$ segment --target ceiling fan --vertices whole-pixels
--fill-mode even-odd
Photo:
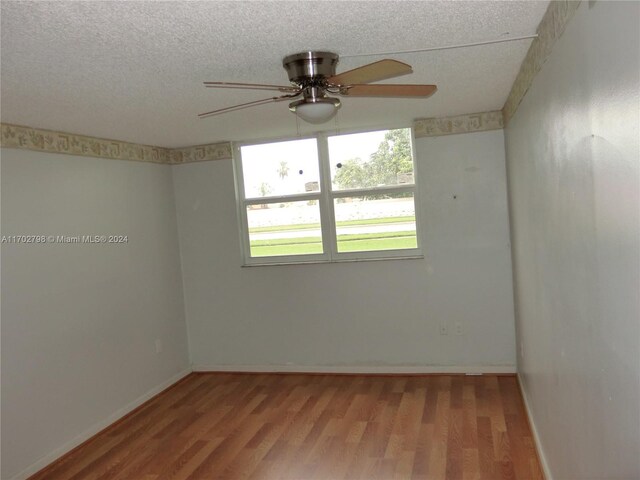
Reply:
[[[285,86],[227,82],[204,82],[205,86],[211,88],[230,88],[279,91],[282,95],[223,108],[199,114],[200,118],[216,115],[254,106],[303,97],[289,104],[289,109],[305,121],[316,124],[326,122],[334,116],[341,105],[340,100],[327,94],[356,97],[388,97],[427,98],[437,91],[436,85],[408,84],[372,84],[370,83],[412,73],[412,67],[408,64],[391,59],[380,60],[336,75],[336,68],[339,58],[337,54],[330,52],[309,51],[286,56],[283,60],[283,66],[287,72],[291,85]]]

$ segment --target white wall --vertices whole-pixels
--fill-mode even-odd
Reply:
[[[549,469],[554,479],[640,479],[640,322],[639,299],[640,238],[639,77],[639,33],[640,3],[582,2],[524,99],[506,131],[516,291],[519,371]]]
[[[37,234],[67,235],[128,234],[129,243],[116,245],[62,244],[30,245],[2,244],[2,479],[7,479],[21,472],[25,474],[43,466],[77,442],[126,411],[144,395],[170,381],[189,367],[171,171],[168,166],[5,149],[1,152],[2,235]],[[156,355],[155,339],[163,340],[163,352]]]
[[[191,358],[197,368],[250,368],[329,370],[333,368],[383,370],[387,367],[413,366],[422,371],[443,371],[443,367],[482,367],[488,371],[513,369],[515,362],[513,310],[503,131],[418,139],[417,145],[426,259],[242,268],[236,213],[232,162],[228,160],[181,165],[173,167]],[[467,334],[461,336],[452,335],[454,322],[461,322]],[[449,326],[449,336],[438,335],[441,321]]]

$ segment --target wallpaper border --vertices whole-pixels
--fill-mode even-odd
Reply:
[[[178,148],[167,148],[87,136],[4,123],[0,123],[0,147],[31,150],[55,153],[111,159],[173,165],[207,161],[232,159],[232,142],[222,142]],[[445,117],[426,118],[414,120],[413,124],[416,138],[503,129],[502,111],[491,111]]]
[[[92,137],[2,123],[0,127],[0,146],[5,147],[84,156],[165,164],[170,164],[170,153],[169,149],[154,146],[142,145],[119,141]]]
[[[222,142],[220,143],[210,144],[181,148],[171,149],[170,154],[171,160],[170,164],[180,164],[206,161],[210,161],[228,159],[232,159],[232,148],[230,142]]]
[[[413,124],[415,137],[417,138],[438,136],[494,130],[503,128],[503,113],[499,110],[497,111],[483,112],[445,117],[438,117],[415,120]]]
[[[524,59],[502,110],[505,126],[515,113],[520,103],[530,87],[533,80],[544,64],[552,51],[554,45],[564,32],[565,28],[580,4],[582,0],[552,0],[549,5],[537,29],[538,37],[533,40]]]
[[[170,165],[204,161],[227,159],[231,159],[231,144],[227,142],[173,149],[100,138],[2,123],[0,127],[0,147],[22,149],[64,154],[120,160],[135,161]]]

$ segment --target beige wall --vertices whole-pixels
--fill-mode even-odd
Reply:
[[[23,471],[22,479],[130,409],[145,395],[172,381],[189,367],[171,171],[169,166],[8,149],[1,150],[2,235],[69,235],[128,234],[128,243],[115,245],[65,244],[2,244],[2,479],[8,479]],[[155,339],[163,342],[163,352],[156,354]]]
[[[425,259],[242,268],[235,203],[232,161],[207,162],[173,167],[191,357],[196,368],[208,368],[343,371],[448,371],[515,371],[514,329],[503,132],[495,131],[418,139],[416,144]],[[466,335],[453,335],[454,322],[462,323]],[[439,335],[439,324],[449,325],[448,336]]]
[[[551,479],[640,479],[640,312],[639,303],[640,281],[640,157],[638,116],[640,104],[639,2],[582,2],[505,130],[508,165],[517,316],[518,367]]]

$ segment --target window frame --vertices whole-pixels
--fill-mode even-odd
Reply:
[[[242,260],[244,266],[283,265],[364,261],[424,258],[423,251],[421,204],[418,181],[419,175],[415,149],[415,135],[412,126],[398,126],[363,129],[337,132],[327,131],[293,137],[287,137],[252,141],[232,142],[233,166],[238,224]],[[405,184],[358,189],[332,190],[331,170],[328,142],[330,137],[398,129],[410,129],[410,134],[414,184]],[[338,252],[335,217],[334,200],[340,198],[387,192],[392,193],[413,193],[416,231],[417,248],[355,252]],[[241,149],[246,146],[277,143],[304,139],[315,139],[318,153],[319,191],[298,194],[253,198],[247,199],[245,193]],[[311,200],[317,200],[320,214],[320,228],[324,253],[320,254],[286,255],[259,257],[251,257],[247,210],[248,205],[275,204]]]

